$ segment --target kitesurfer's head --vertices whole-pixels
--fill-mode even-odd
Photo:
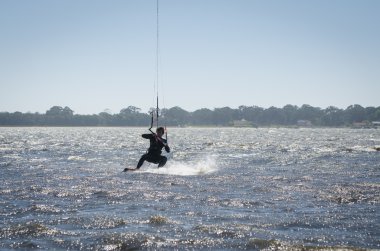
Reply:
[[[162,127],[158,127],[156,130],[157,135],[161,137],[164,133],[164,128]]]

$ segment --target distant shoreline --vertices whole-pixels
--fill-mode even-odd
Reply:
[[[380,128],[375,126],[371,127],[364,127],[342,126],[308,126],[310,127],[302,126],[293,126],[273,125],[253,127],[247,127],[223,126],[211,125],[210,126],[204,125],[194,125],[190,126],[166,126],[170,128],[181,129],[195,128],[206,129],[224,128],[225,129],[231,128],[229,129],[266,129],[304,129],[378,129]],[[40,125],[0,125],[0,128],[143,128],[149,128],[149,126],[94,126],[88,125],[78,126],[74,126],[56,125],[52,126]]]
[[[189,112],[177,106],[167,109],[161,109],[159,116],[159,124],[171,127],[245,127],[282,127],[286,128],[309,127],[329,127],[344,128],[348,127],[361,128],[380,127],[380,107],[363,107],[356,104],[343,109],[338,108],[331,106],[324,109],[307,105],[297,106],[287,105],[282,108],[271,107],[266,109],[258,106],[240,106],[236,110],[229,107],[215,108],[212,110],[205,108],[199,109],[193,112]],[[4,112],[0,112],[0,127],[54,127],[148,127],[151,121],[152,117],[151,113],[143,113],[140,108],[132,106],[122,109],[118,114],[111,114],[106,112],[90,115],[83,115],[75,114],[69,107],[53,106],[43,114],[38,113]]]

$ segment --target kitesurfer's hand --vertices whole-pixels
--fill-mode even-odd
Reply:
[[[170,147],[167,145],[165,145],[165,150],[168,154],[170,151]]]

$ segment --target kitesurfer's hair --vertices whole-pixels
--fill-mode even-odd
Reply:
[[[164,132],[165,131],[163,127],[158,127],[156,130],[157,134],[160,130],[163,134]]]

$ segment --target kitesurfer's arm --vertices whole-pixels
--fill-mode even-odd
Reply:
[[[150,139],[154,136],[151,134],[142,134],[142,137],[146,139]]]
[[[162,146],[164,147],[166,152],[169,153],[170,152],[170,148],[168,144],[166,139],[161,139]]]

